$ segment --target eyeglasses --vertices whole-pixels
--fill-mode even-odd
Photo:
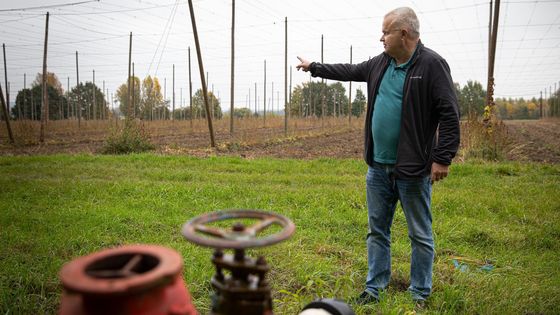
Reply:
[[[397,31],[401,31],[401,29],[395,29],[387,31],[382,31],[382,37],[386,37],[388,35],[392,32]]]

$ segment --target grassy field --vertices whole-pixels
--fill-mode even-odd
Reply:
[[[126,156],[68,156],[0,157],[0,314],[27,314],[56,313],[62,288],[56,275],[63,264],[77,257],[112,246],[141,243],[164,245],[177,250],[184,259],[184,276],[199,311],[204,315],[209,310],[210,278],[213,273],[211,250],[198,247],[185,241],[180,234],[181,225],[194,216],[219,209],[242,208],[270,210],[286,215],[296,223],[297,231],[291,239],[269,248],[251,251],[251,255],[264,254],[272,268],[271,279],[276,314],[295,314],[306,304],[317,297],[352,298],[362,290],[366,272],[365,239],[367,228],[364,185],[366,167],[361,160],[322,159],[309,161],[260,159],[252,160],[225,157],[204,159],[145,154]],[[434,186],[433,211],[437,253],[434,274],[434,292],[424,313],[453,314],[560,314],[560,266],[558,255],[560,248],[560,165],[470,162],[452,166],[450,178]],[[405,290],[408,284],[410,251],[404,216],[398,209],[393,226],[393,280],[378,305],[354,307],[357,314],[406,314],[414,309]],[[495,268],[489,271],[479,268],[486,262]]]

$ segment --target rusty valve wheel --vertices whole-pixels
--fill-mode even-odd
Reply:
[[[194,218],[189,221],[183,226],[182,231],[183,236],[188,240],[196,244],[208,247],[224,249],[242,249],[268,246],[282,241],[290,237],[295,232],[295,224],[289,219],[281,215],[275,213],[253,210],[229,210],[225,211],[220,211],[202,215]],[[246,227],[239,222],[234,224],[232,229],[225,229],[217,227],[208,226],[207,224],[219,221],[234,220],[236,219],[259,219],[256,223],[250,226]],[[270,226],[275,224],[279,225],[283,228],[280,232],[260,238],[256,235]]]

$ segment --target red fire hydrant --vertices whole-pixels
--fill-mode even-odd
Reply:
[[[132,314],[153,315],[157,314],[182,315],[194,315],[198,314],[191,300],[190,294],[184,283],[181,275],[182,267],[182,260],[179,254],[173,250],[161,246],[145,245],[132,245],[105,250],[78,258],[65,265],[60,272],[60,277],[64,290],[59,311],[60,315],[101,314]]]

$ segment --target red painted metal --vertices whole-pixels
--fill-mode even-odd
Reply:
[[[194,315],[198,314],[192,303],[190,295],[181,277],[182,265],[181,256],[173,250],[163,247],[151,245],[132,245],[105,250],[81,257],[65,265],[60,272],[60,277],[64,290],[59,311],[60,315],[75,314],[130,314],[153,315],[157,314],[182,315]]]

